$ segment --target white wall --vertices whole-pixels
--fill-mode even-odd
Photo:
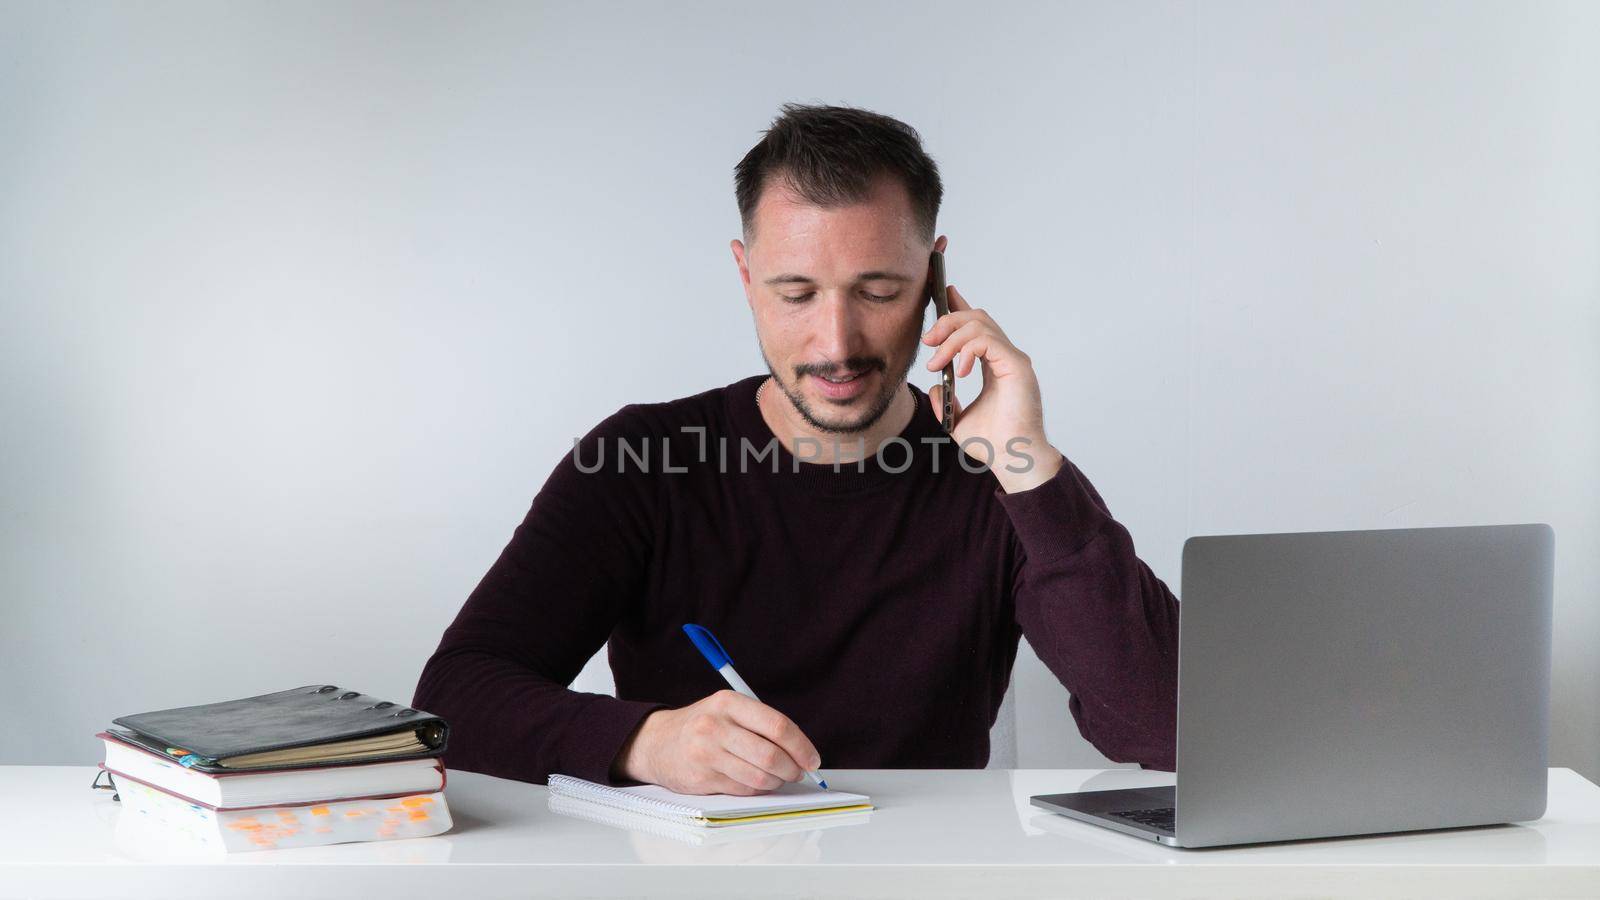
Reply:
[[[1191,534],[1545,521],[1557,530],[1557,633],[1552,761],[1600,778],[1600,172],[1600,5],[1208,3],[944,6],[698,4],[0,3],[0,671],[9,763],[93,763],[94,732],[116,714],[328,681],[405,701],[442,629],[500,549],[571,438],[626,402],[680,397],[762,369],[727,242],[738,233],[731,170],[785,100],[848,102],[895,114],[919,128],[944,171],[951,277],[1036,359],[1052,437],[1097,485],[1151,567],[1177,590],[1180,544]],[[1093,764],[1051,676],[1027,655],[1016,676],[1021,765]]]

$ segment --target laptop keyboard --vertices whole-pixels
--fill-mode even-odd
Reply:
[[[1152,809],[1139,809],[1109,812],[1107,815],[1125,819],[1169,833],[1175,833],[1175,807],[1167,807]]]

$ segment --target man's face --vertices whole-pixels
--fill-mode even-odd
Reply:
[[[809,204],[792,194],[780,178],[767,183],[754,213],[754,237],[748,249],[738,239],[732,242],[763,355],[776,383],[812,428],[835,433],[856,433],[870,428],[891,405],[917,355],[923,325],[930,246],[918,236],[908,192],[896,178],[881,177],[866,202],[827,210]]]

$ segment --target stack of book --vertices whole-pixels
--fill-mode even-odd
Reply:
[[[118,826],[162,841],[225,852],[429,836],[450,830],[452,823],[444,793],[446,774],[441,758],[447,744],[448,726],[440,717],[330,685],[310,685],[285,691],[236,700],[123,716],[97,735],[105,744],[104,772],[109,775],[123,807]]]

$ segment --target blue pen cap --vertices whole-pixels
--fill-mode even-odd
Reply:
[[[694,644],[715,670],[732,663],[730,657],[709,630],[697,624],[684,624],[682,628]]]

